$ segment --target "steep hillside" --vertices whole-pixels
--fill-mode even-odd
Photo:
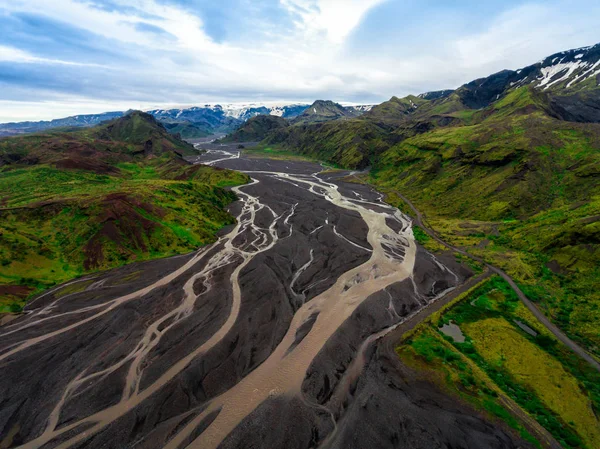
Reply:
[[[219,229],[234,219],[222,208],[234,199],[234,195],[222,187],[246,182],[249,178],[239,173],[202,166],[191,166],[180,157],[194,148],[167,133],[164,127],[152,117],[142,113],[133,113],[108,124],[80,131],[39,134],[0,140],[0,312],[18,311],[30,295],[56,284],[88,272],[115,267],[126,263],[188,252],[212,240]]]
[[[465,105],[470,108],[478,108],[485,107],[505,95],[510,89],[525,86],[531,86],[538,90],[551,93],[556,104],[573,107],[574,97],[584,101],[584,107],[593,109],[587,113],[581,111],[563,117],[568,120],[598,122],[600,118],[598,111],[598,101],[600,93],[598,89],[600,70],[600,44],[594,46],[566,51],[554,54],[534,64],[515,71],[511,70],[506,70],[482,79],[475,80],[463,86],[456,91]]]
[[[415,112],[416,109],[428,101],[411,95],[401,99],[394,96],[389,100],[374,107],[369,111],[364,114],[364,118],[379,121],[385,121],[402,120],[407,116]]]
[[[257,142],[263,140],[270,132],[282,129],[289,126],[289,122],[285,119],[277,116],[267,115],[259,115],[249,119],[234,132],[219,141],[224,142]]]
[[[592,286],[600,279],[600,140],[600,125],[569,122],[553,117],[548,95],[528,85],[517,89],[473,116],[474,124],[439,128],[405,139],[382,154],[370,179],[381,188],[403,193],[425,211],[430,221],[448,240],[461,245],[504,268],[520,282],[528,293],[563,329],[593,352],[600,355],[600,296]]]
[[[138,146],[143,146],[144,155],[159,155],[168,152],[174,152],[181,155],[188,154],[195,154],[193,146],[183,141],[179,138],[169,133],[165,127],[153,116],[147,113],[136,111],[112,121],[93,130],[88,134],[95,140],[101,140],[131,144]]]
[[[426,100],[435,100],[444,98],[448,96],[454,92],[454,91],[450,89],[450,90],[446,89],[448,90],[433,91],[424,93],[418,95],[419,98]]]

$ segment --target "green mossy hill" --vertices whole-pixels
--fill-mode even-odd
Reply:
[[[164,123],[165,128],[172,134],[177,135],[183,139],[194,139],[206,137],[212,134],[208,130],[202,127],[189,122],[174,122],[170,123]]]
[[[0,167],[5,166],[15,167],[42,164],[50,164],[61,169],[81,169],[101,173],[117,173],[116,163],[127,162],[155,157],[165,154],[173,154],[179,156],[197,154],[193,146],[185,142],[176,136],[169,134],[165,128],[150,115],[139,112],[133,112],[126,116],[114,120],[106,124],[91,128],[74,130],[55,130],[47,132],[0,139]]]
[[[106,140],[116,142],[125,142],[136,146],[140,146],[146,156],[150,154],[157,155],[171,151],[183,155],[195,154],[193,146],[183,141],[176,136],[169,133],[166,128],[151,115],[138,111],[134,111],[121,118],[117,119],[93,129],[91,133],[91,137],[99,140]]]
[[[285,119],[277,116],[269,115],[259,115],[249,119],[234,132],[219,141],[224,142],[258,142],[264,139],[270,132],[286,128],[289,126],[289,122]]]
[[[385,189],[402,192],[424,211],[433,227],[448,241],[463,247],[501,267],[522,284],[528,294],[564,331],[600,357],[600,296],[596,287],[600,273],[600,124],[568,122],[551,117],[546,96],[527,88],[520,88],[473,116],[474,124],[455,127],[442,127],[405,139],[382,154],[371,174],[371,181]]]
[[[246,183],[250,179],[241,173],[188,163],[180,156],[189,147],[175,137],[167,135],[164,128],[143,114],[134,113],[126,117],[99,127],[73,132],[62,131],[0,140],[0,295],[0,313],[20,310],[31,295],[85,273],[116,267],[127,263],[185,253],[214,240],[217,231],[234,220],[224,209],[236,196],[224,187]]]
[[[323,123],[307,125],[297,125],[272,131],[261,143],[265,146],[271,146],[289,150],[342,167],[363,168],[369,165],[372,158],[391,146],[388,140],[390,136],[384,129],[377,125],[368,121],[357,119],[341,121],[337,120]]]
[[[375,162],[382,153],[393,145],[405,139],[437,128],[463,124],[471,120],[472,113],[465,112],[466,107],[460,103],[460,99],[455,94],[432,101],[413,96],[400,98],[395,97],[373,108],[362,116],[353,118],[349,116],[337,117],[331,115],[322,120],[298,120],[293,122],[293,126],[269,132],[261,144],[267,146],[276,146],[347,168],[363,168]]]
[[[301,114],[291,122],[295,125],[303,125],[315,123],[321,123],[338,119],[347,119],[356,117],[360,114],[358,112],[349,108],[345,108],[339,104],[329,100],[317,100]]]
[[[120,163],[118,175],[99,174],[81,170],[63,170],[47,165],[0,170],[0,312],[19,311],[31,294],[91,271],[107,269],[128,263],[189,252],[204,244],[214,241],[216,232],[224,226],[233,223],[233,218],[224,209],[236,196],[224,187],[248,182],[248,178],[240,173],[203,166],[188,166],[172,160],[166,155],[141,163]]]

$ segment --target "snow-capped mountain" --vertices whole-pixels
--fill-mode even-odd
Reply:
[[[292,104],[272,105],[270,106],[254,103],[248,104],[227,104],[223,105],[217,104],[207,104],[200,107],[194,107],[171,109],[159,109],[146,111],[160,120],[195,121],[199,118],[204,118],[208,116],[223,117],[229,117],[237,120],[244,121],[257,115],[273,115],[288,118],[292,118],[303,112],[310,105],[306,104]]]
[[[533,65],[514,72],[522,78],[512,83],[511,87],[527,84],[532,84],[536,87],[544,90],[553,89],[576,89],[585,85],[587,81],[591,81],[597,87],[599,83],[598,77],[600,74],[600,44],[596,44],[598,45],[565,51],[550,56]]]
[[[505,94],[509,89],[529,85],[543,92],[550,93],[554,96],[571,96],[583,91],[596,90],[600,83],[600,44],[592,46],[565,51],[551,55],[532,65],[516,70],[505,70],[484,78],[478,79],[464,85],[455,91],[467,106],[473,108],[485,107]]]
[[[355,111],[361,113],[369,112],[375,105],[346,105],[345,107],[346,109],[350,109]]]
[[[120,111],[97,114],[78,115],[49,121],[43,121],[31,122],[33,121],[10,123],[0,124],[0,136],[14,135],[41,131],[54,128],[65,127],[85,127],[94,126],[102,122],[123,116],[124,112]]]
[[[226,115],[245,121],[257,115],[272,115],[284,118],[294,118],[301,114],[309,105],[307,104],[283,104],[263,105],[255,103],[239,105],[241,104],[226,105],[222,107]]]

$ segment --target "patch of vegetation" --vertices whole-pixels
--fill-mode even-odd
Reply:
[[[412,228],[413,230],[413,234],[416,241],[422,245],[426,245],[427,243],[431,241],[431,238],[423,229],[416,225],[415,224]]]
[[[436,332],[429,328],[420,327],[414,335],[395,350],[403,362],[420,373],[426,373],[426,377],[440,386],[449,393],[458,397],[479,409],[485,411],[491,418],[505,423],[517,432],[521,438],[531,443],[536,447],[541,447],[537,440],[518,419],[498,402],[499,390],[486,376],[459,351],[454,348]]]
[[[186,176],[180,180],[159,174],[162,160],[154,160],[151,167],[121,167],[123,176],[99,175],[82,171],[64,171],[44,166],[0,172],[0,186],[5,206],[0,212],[0,261],[0,285],[23,285],[31,288],[25,297],[16,298],[6,295],[0,303],[0,311],[13,311],[24,305],[27,297],[42,290],[88,272],[116,267],[127,263],[189,252],[204,244],[214,241],[216,232],[234,219],[222,209],[236,197],[222,187],[247,182],[247,177],[236,172],[205,167],[183,167],[175,177]]]
[[[401,355],[406,353],[407,347],[431,366],[438,358],[453,372],[452,376],[460,378],[465,369],[465,357],[481,370],[490,381],[532,416],[544,427],[565,447],[596,447],[600,441],[600,423],[596,415],[600,407],[600,376],[597,371],[561,344],[544,328],[518,299],[508,284],[499,277],[495,276],[479,285],[444,312],[434,315],[429,322],[416,331],[412,338],[398,350]],[[459,343],[441,333],[438,328],[451,322],[459,326],[465,337],[465,342]],[[474,383],[482,382],[483,377],[474,375]],[[520,327],[518,323],[527,326],[529,333]]]
[[[280,160],[303,161],[310,161],[314,163],[315,159],[301,155],[290,150],[275,146],[267,146],[259,145],[250,148],[244,149],[243,152],[245,156]]]
[[[261,144],[266,146],[277,147],[342,167],[362,168],[368,166],[374,156],[379,154],[390,146],[384,129],[378,125],[368,121],[359,119],[350,119],[346,120],[336,120],[323,123],[290,126],[270,132]]]

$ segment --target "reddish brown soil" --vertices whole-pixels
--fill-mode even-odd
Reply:
[[[26,298],[34,289],[31,287],[19,285],[0,285],[0,297],[9,296],[13,296],[19,298]]]
[[[106,163],[101,160],[91,158],[87,159],[82,157],[72,157],[60,160],[55,164],[56,168],[63,169],[77,169],[89,171],[100,174],[116,174],[121,173],[119,169]]]
[[[101,267],[106,257],[104,247],[109,243],[114,243],[120,252],[127,253],[137,250],[144,252],[148,250],[146,240],[160,224],[144,217],[138,210],[143,210],[146,214],[157,217],[163,217],[165,212],[160,209],[123,193],[114,193],[105,197],[99,206],[102,210],[98,220],[101,226],[97,233],[89,240],[84,249],[85,258],[84,267],[88,270]]]

